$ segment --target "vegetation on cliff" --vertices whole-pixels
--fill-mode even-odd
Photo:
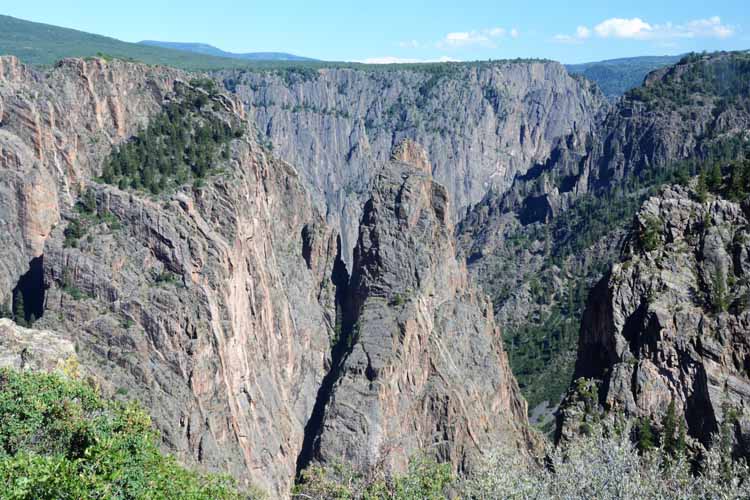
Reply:
[[[630,99],[663,104],[670,103],[681,106],[702,105],[699,101],[701,96],[719,99],[718,105],[722,107],[737,106],[750,92],[750,52],[735,52],[730,54],[688,54],[679,61],[677,65],[667,70],[663,78],[631,90],[625,96]]]
[[[648,56],[644,57],[623,58],[580,64],[566,65],[566,69],[572,74],[579,74],[595,82],[609,99],[614,99],[622,95],[631,89],[640,86],[647,74],[654,70],[676,63],[680,59],[679,56]]]
[[[212,170],[220,159],[228,160],[230,156],[230,140],[242,136],[242,129],[227,122],[216,112],[214,100],[217,90],[212,80],[193,80],[190,86],[179,85],[177,98],[165,105],[164,111],[152,119],[146,128],[114,150],[109,160],[104,165],[101,178],[105,183],[118,185],[122,189],[144,189],[156,194],[194,179],[198,184]]]

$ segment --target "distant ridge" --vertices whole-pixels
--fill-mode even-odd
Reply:
[[[211,45],[202,43],[188,43],[145,40],[138,43],[147,46],[158,47],[195,53],[218,57],[236,59],[256,61],[317,61],[317,59],[308,58],[288,53],[280,52],[261,52],[239,53],[228,52]]]
[[[125,42],[113,38],[46,24],[28,21],[0,14],[0,55],[14,55],[20,58],[23,63],[35,65],[51,65],[66,57],[92,57],[101,56],[135,60],[149,64],[166,65],[188,70],[199,70],[203,71],[247,67],[250,61],[159,47]]]
[[[654,70],[677,63],[683,55],[675,56],[647,56],[613,59],[579,64],[565,65],[570,74],[580,74],[597,83],[602,91],[610,100],[619,97],[629,90],[642,84],[647,74]]]

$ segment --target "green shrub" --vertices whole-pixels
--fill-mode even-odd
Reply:
[[[164,455],[159,451],[157,435],[147,414],[134,403],[124,404],[102,399],[93,388],[79,381],[56,374],[41,374],[0,369],[0,489],[3,499],[25,500],[50,499],[221,499],[247,498],[237,491],[228,477],[194,473],[179,465],[173,457]]]
[[[407,473],[392,475],[386,472],[382,463],[366,469],[357,469],[345,464],[337,464],[325,467],[318,465],[309,466],[303,473],[301,482],[294,488],[292,499],[340,500],[438,500],[447,498],[447,488],[454,483],[455,479],[448,464],[439,464],[433,460],[423,457],[411,459]]]
[[[656,217],[647,217],[639,233],[640,243],[644,251],[649,252],[656,250],[660,243],[660,238],[662,226],[662,222]]]

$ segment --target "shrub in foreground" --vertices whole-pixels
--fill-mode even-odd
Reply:
[[[174,458],[159,452],[157,435],[147,414],[136,405],[105,401],[93,388],[82,382],[56,374],[43,374],[0,369],[0,498],[17,500],[66,499],[165,499],[220,500],[250,498],[235,489],[233,482],[227,477],[193,472],[179,465]]]
[[[544,464],[528,459],[514,450],[501,448],[488,456],[465,477],[453,477],[445,466],[422,460],[415,461],[404,475],[392,477],[377,470],[354,471],[348,467],[339,466],[325,468],[315,467],[308,470],[295,498],[310,500],[410,500],[421,499],[504,500],[508,499],[569,500],[588,499],[592,500],[689,499],[750,499],[750,473],[744,462],[734,462],[720,444],[704,454],[699,465],[700,472],[694,473],[695,463],[690,462],[685,453],[676,453],[661,446],[641,453],[632,438],[636,434],[630,423],[621,423],[613,429],[594,423],[588,432],[563,446],[548,450]]]

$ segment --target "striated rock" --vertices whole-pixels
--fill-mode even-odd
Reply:
[[[40,256],[51,230],[60,220],[61,211],[72,204],[85,180],[99,172],[100,164],[112,145],[130,136],[148,121],[148,117],[160,109],[161,101],[181,72],[174,70],[116,61],[68,59],[62,61],[45,75],[30,69],[11,56],[1,56],[0,61],[0,244],[4,249],[4,256],[0,265],[0,303],[6,303],[19,277],[25,273],[32,259]]]
[[[726,419],[733,431],[738,452],[745,456],[750,454],[747,444],[748,420],[744,415],[750,399],[750,313],[748,306],[748,218],[738,204],[719,199],[703,203],[694,200],[684,188],[668,187],[643,205],[624,249],[622,259],[591,292],[583,321],[574,378],[587,377],[598,381],[599,401],[606,410],[618,410],[634,416],[650,418],[658,425],[672,399],[685,420],[689,435],[707,445]],[[580,414],[573,396],[569,396],[558,416],[558,437],[564,438],[576,432]]]
[[[598,281],[611,262],[617,261],[628,224],[648,189],[663,183],[666,171],[677,166],[681,160],[711,161],[739,150],[738,144],[747,141],[750,124],[750,90],[747,86],[747,54],[734,52],[687,58],[674,67],[653,73],[644,86],[620,99],[597,121],[590,134],[574,134],[556,141],[547,160],[516,176],[510,189],[491,189],[484,198],[470,209],[458,225],[457,234],[461,251],[466,256],[472,276],[492,298],[497,320],[504,333],[513,335],[513,330],[527,333],[530,327],[544,335],[544,342],[558,344],[560,310],[577,333],[580,316],[577,290],[588,289]],[[564,340],[559,357],[566,359],[564,369],[552,362],[527,372],[528,362],[519,378],[528,399],[535,404],[539,402],[529,390],[530,385],[541,389],[549,397],[547,380],[559,380],[560,373],[571,374],[575,348],[575,339]],[[528,338],[519,338],[521,346],[529,345]],[[570,381],[566,380],[560,387],[563,392]],[[536,384],[532,379],[539,376],[543,378]]]
[[[489,301],[470,284],[465,266],[456,260],[447,191],[420,168],[425,155],[417,154],[417,167],[396,160],[377,174],[361,221],[351,277],[341,315],[338,357],[335,353],[328,393],[319,395],[325,399],[318,430],[305,458],[326,462],[346,461],[363,466],[381,461],[394,470],[404,470],[409,457],[421,449],[461,470],[471,467],[472,459],[504,442],[523,451],[534,439],[527,426],[526,405],[511,374]],[[417,147],[412,144],[398,150],[394,158],[412,157]]]
[[[607,103],[598,89],[588,81],[571,77],[562,65],[547,61],[506,61],[470,65],[452,64],[416,69],[359,70],[345,69],[222,72],[216,75],[244,101],[250,121],[257,126],[260,136],[272,145],[276,154],[297,166],[321,209],[332,223],[340,228],[347,267],[351,269],[352,256],[350,252],[356,243],[361,206],[367,201],[370,182],[380,166],[388,162],[393,148],[405,139],[411,139],[423,146],[432,161],[432,174],[446,189],[453,201],[450,217],[455,222],[469,206],[481,200],[491,187],[506,191],[517,175],[523,175],[534,165],[548,160],[556,140],[570,135],[583,136],[590,132],[598,112]]]
[[[201,183],[158,196],[94,183],[113,145],[130,137],[179,93],[173,90],[187,84],[181,72],[120,62],[68,60],[42,75],[3,58],[0,135],[0,191],[1,241],[9,250],[2,262],[2,297],[7,298],[16,285],[43,302],[42,315],[22,340],[14,332],[0,349],[0,356],[17,366],[24,352],[41,353],[30,366],[44,369],[73,346],[83,370],[109,395],[142,401],[162,435],[165,447],[186,464],[232,474],[242,484],[255,483],[275,497],[286,497],[297,472],[313,457],[324,459],[342,454],[364,461],[376,461],[384,443],[401,441],[402,450],[392,456],[393,467],[403,467],[407,456],[423,447],[459,467],[467,467],[472,456],[505,440],[521,447],[533,439],[526,427],[526,408],[509,370],[489,303],[469,283],[465,268],[456,261],[447,191],[432,180],[427,153],[416,144],[406,141],[394,154],[395,162],[379,172],[372,199],[367,205],[351,280],[343,262],[348,248],[319,211],[303,180],[292,166],[269,155],[250,130],[233,140],[216,173]],[[205,94],[212,111],[230,123],[242,120],[244,111],[231,96]],[[86,219],[86,234],[73,245],[65,244],[65,227],[76,218]],[[72,206],[83,188],[95,206],[84,214]],[[345,401],[356,402],[352,410],[365,420],[349,421]]]
[[[231,474],[243,483],[250,482],[281,496],[290,490],[303,435],[328,358],[334,311],[331,269],[336,258],[335,237],[315,212],[292,167],[267,157],[253,143],[238,141],[229,172],[197,190],[184,189],[159,202],[107,187],[96,187],[97,209],[118,219],[120,230],[100,223],[77,248],[64,248],[62,228],[55,229],[45,249],[46,312],[39,324],[74,333],[82,362],[100,379],[105,390],[127,388],[129,396],[144,401],[167,446],[184,461]]]

